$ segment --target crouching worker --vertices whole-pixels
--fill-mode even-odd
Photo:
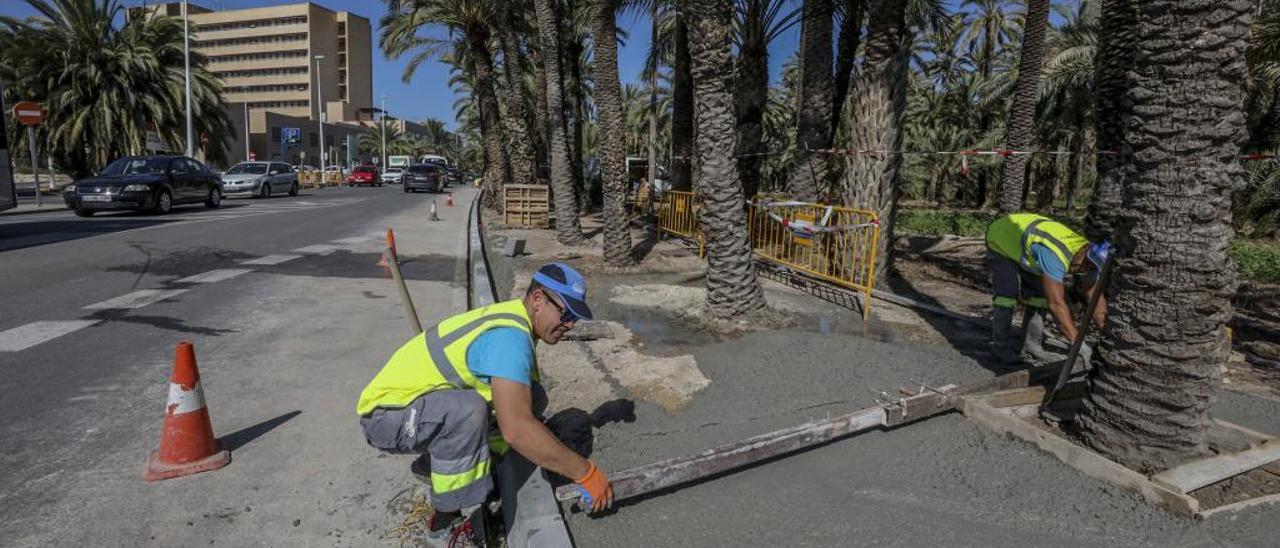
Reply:
[[[1066,357],[1046,349],[1045,314],[1049,313],[1068,343],[1076,338],[1078,331],[1067,303],[1068,288],[1087,303],[1094,290],[1099,273],[1111,250],[1110,242],[1091,243],[1068,227],[1045,216],[1027,213],[1004,215],[991,223],[986,234],[987,264],[991,273],[993,290],[992,349],[997,358],[1010,363],[1024,361],[1046,363],[1062,360]],[[1010,333],[1015,308],[1020,301],[1025,309],[1023,323],[1024,335],[1020,355]],[[1101,328],[1105,322],[1106,306],[1105,297],[1101,296],[1093,316],[1094,323]],[[1086,345],[1081,348],[1081,356],[1087,365],[1092,350]]]
[[[534,414],[533,386],[540,380],[533,346],[539,341],[554,345],[581,319],[591,319],[591,312],[585,302],[585,283],[581,275],[566,264],[552,263],[538,269],[524,298],[498,303],[445,319],[403,345],[361,393],[357,409],[368,444],[386,452],[422,454],[410,467],[415,474],[429,478],[430,496],[434,511],[428,522],[428,538],[441,539],[467,522],[472,530],[484,526],[484,504],[493,488],[493,460],[511,447],[533,463],[575,481],[583,493],[583,501],[595,512],[612,506],[612,489],[603,471],[562,444]]]

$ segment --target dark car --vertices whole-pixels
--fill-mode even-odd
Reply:
[[[99,174],[67,186],[63,194],[64,201],[78,216],[87,217],[101,210],[143,210],[161,214],[167,213],[177,204],[202,203],[211,208],[219,207],[222,197],[219,177],[200,162],[184,156],[124,156],[112,162]]]
[[[402,174],[402,183],[404,192],[416,192],[421,189],[430,192],[441,192],[443,188],[442,171],[436,164],[413,164]]]

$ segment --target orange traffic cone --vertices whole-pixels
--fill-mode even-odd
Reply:
[[[166,408],[162,436],[158,450],[151,454],[143,475],[145,481],[154,481],[188,475],[221,468],[231,461],[230,452],[220,448],[220,444],[214,437],[204,398],[192,343],[184,341],[178,344]]]
[[[399,258],[396,249],[394,234],[390,226],[387,230],[386,240],[387,245],[391,252],[392,257]],[[381,254],[379,259],[375,266],[388,267],[385,253]]]
[[[450,193],[446,195],[446,206],[448,207],[452,207],[454,206],[452,194]]]

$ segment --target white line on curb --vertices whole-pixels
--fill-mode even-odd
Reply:
[[[276,255],[270,255],[253,259],[242,261],[238,264],[247,265],[277,265],[290,260],[296,259],[301,257],[301,255],[281,254]]]
[[[290,250],[296,253],[324,255],[330,254],[339,249],[339,247],[327,244],[318,244]]]
[[[188,291],[187,289],[172,289],[168,290],[156,289],[146,289],[137,291],[108,300],[86,306],[85,309],[135,309],[179,295]]]
[[[217,269],[177,280],[178,283],[213,283],[233,278],[252,271],[251,269]]]
[[[96,324],[102,320],[72,320],[70,321],[37,321],[7,330],[0,333],[0,352],[17,352],[42,343]]]

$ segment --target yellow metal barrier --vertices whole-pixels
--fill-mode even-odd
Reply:
[[[661,202],[657,205],[658,226],[660,231],[670,233],[697,242],[699,246],[699,255],[703,254],[705,243],[705,239],[699,223],[699,217],[700,205],[695,194],[691,192],[679,191],[667,191],[662,193]]]
[[[796,270],[817,278],[864,293],[863,320],[869,315],[871,292],[874,282],[876,246],[879,234],[878,216],[874,212],[849,208],[807,203],[759,199],[751,203],[748,216],[750,241],[754,253],[761,258]]]

